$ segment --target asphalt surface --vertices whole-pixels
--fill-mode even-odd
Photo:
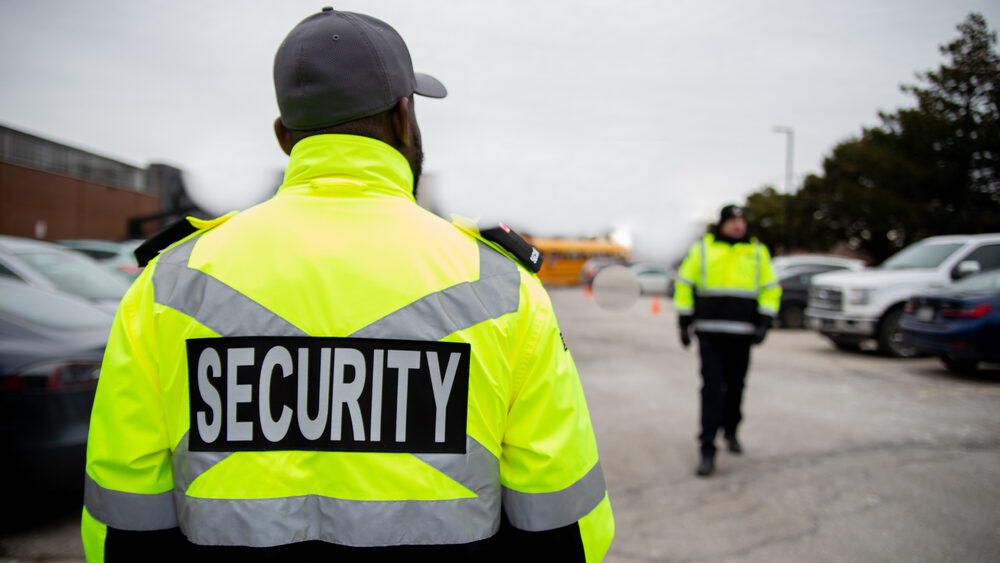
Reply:
[[[929,561],[1000,562],[1000,366],[987,367],[974,377],[959,377],[946,371],[936,359],[893,360],[869,352],[847,353],[838,351],[810,331],[774,330],[753,354],[744,405],[745,420],[740,433],[745,453],[739,457],[720,450],[716,473],[708,479],[695,477],[699,379],[696,347],[683,351],[677,341],[674,311],[667,300],[645,297],[625,309],[607,310],[578,288],[551,289],[564,337],[573,353],[586,391],[616,520],[617,535],[606,560],[614,562],[756,562]],[[0,562],[83,562],[77,510],[61,510],[42,522],[0,532]]]

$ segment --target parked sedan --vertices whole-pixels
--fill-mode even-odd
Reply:
[[[10,236],[0,235],[0,278],[8,278],[22,281],[39,288],[59,291],[75,295],[113,312],[131,283],[121,276],[112,273],[91,258],[49,242]]]
[[[112,271],[125,277],[130,280],[134,280],[141,272],[143,268],[138,266],[134,251],[143,241],[139,240],[114,241],[91,239],[69,239],[56,241],[61,245],[91,257]]]
[[[10,485],[7,500],[24,501],[25,509],[39,505],[40,497],[66,500],[67,495],[77,495],[82,491],[83,475],[88,427],[103,353],[113,319],[111,314],[79,298],[59,292],[36,288],[19,281],[0,278],[0,431],[0,449],[4,461],[0,465],[0,482]],[[18,507],[11,506],[8,515],[20,513]]]
[[[676,273],[667,266],[653,263],[634,263],[627,266],[631,271],[638,281],[641,295],[657,295],[672,296],[673,292],[673,280]]]
[[[772,266],[777,277],[781,278],[784,274],[796,269],[806,267],[829,267],[833,270],[839,269],[860,270],[864,268],[864,263],[862,260],[831,255],[821,254],[795,254],[797,255],[780,256],[772,258]]]
[[[904,342],[917,348],[939,355],[948,368],[957,372],[970,372],[975,370],[980,362],[1000,362],[1000,282],[1000,269],[964,278],[935,293],[915,296],[908,301],[900,324]]]
[[[855,263],[847,262],[840,264],[807,263],[786,266],[776,272],[782,291],[778,320],[782,328],[805,328],[805,317],[804,313],[808,300],[808,293],[809,285],[813,277],[818,274],[833,271],[849,269],[861,269],[861,261],[855,261]]]

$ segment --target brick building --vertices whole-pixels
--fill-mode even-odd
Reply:
[[[147,237],[175,219],[187,214],[207,216],[194,205],[185,191],[182,171],[169,165],[152,164],[147,168],[141,168],[0,125],[0,233],[47,240],[78,238],[118,239]]]

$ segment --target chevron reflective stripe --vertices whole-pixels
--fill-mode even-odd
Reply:
[[[191,317],[222,336],[266,335],[271,336],[308,336],[305,332],[258,303],[212,276],[187,266],[192,251],[198,237],[194,237],[163,253],[153,274],[154,300],[158,303],[174,309]]]
[[[519,529],[530,531],[544,531],[569,525],[590,513],[603,499],[606,493],[606,484],[599,461],[586,475],[570,486],[560,491],[531,494],[503,487],[503,502],[504,508],[512,524]]]
[[[721,320],[710,320],[696,319],[693,324],[696,331],[733,334],[742,335],[749,335],[756,333],[756,328],[753,323],[737,321]]]
[[[174,449],[172,463],[177,501],[175,510],[173,491],[154,496],[119,493],[91,484],[96,511],[87,509],[101,521],[116,527],[135,510],[150,511],[145,519],[133,519],[134,529],[155,530],[181,525],[188,538],[199,544],[265,546],[316,539],[347,545],[387,545],[470,542],[492,536],[498,530],[501,498],[498,460],[489,450],[467,435],[467,454],[415,454],[418,458],[472,491],[476,497],[434,500],[358,501],[311,495],[263,499],[216,499],[187,496],[188,487],[200,476],[233,453],[229,452],[190,452],[187,433]],[[352,337],[434,340],[519,310],[520,272],[513,262],[480,241],[480,277],[425,296],[355,332]],[[163,253],[153,274],[155,302],[186,314],[222,336],[308,336],[301,329],[219,280],[188,265],[197,236]],[[371,526],[371,522],[397,522],[394,526]],[[238,523],[253,522],[253,527]]]
[[[124,530],[137,531],[166,529],[179,526],[175,508],[173,490],[155,494],[130,493],[104,488],[91,478],[89,474],[85,474],[84,493],[84,503],[90,515],[109,526]]]
[[[499,528],[501,495],[498,480],[498,459],[472,437],[467,437],[467,454],[419,454],[415,456],[474,492],[475,497],[453,499],[376,501],[352,500],[313,495],[259,499],[217,499],[178,495],[178,514],[185,535],[195,543],[214,545],[240,545],[264,547],[302,541],[317,540],[356,546],[465,543],[491,537]],[[203,454],[178,448],[175,452],[174,468],[187,465]]]
[[[744,298],[756,300],[758,296],[758,292],[753,290],[729,289],[698,289],[698,297],[731,297]]]
[[[351,334],[352,337],[367,338],[390,338],[424,340],[438,340],[450,334],[517,311],[519,305],[520,275],[518,268],[512,261],[480,242],[479,246],[480,266],[480,278],[473,282],[465,282],[428,295]]]
[[[428,295],[382,318],[350,335],[359,338],[388,338],[438,340],[448,335],[486,321],[517,311],[519,304],[520,272],[512,261],[480,242],[480,278],[473,282],[465,282]],[[222,336],[309,336],[305,332],[250,298],[208,274],[187,266],[197,236],[164,253],[153,274],[155,301],[186,314]]]

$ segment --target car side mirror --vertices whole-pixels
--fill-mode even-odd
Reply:
[[[967,260],[959,263],[956,269],[952,274],[952,278],[956,280],[980,272],[982,268],[979,262],[974,260]]]

